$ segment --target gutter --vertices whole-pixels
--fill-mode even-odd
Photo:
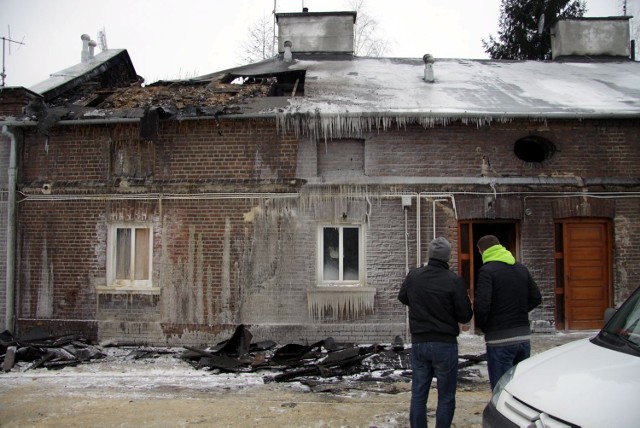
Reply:
[[[233,120],[250,120],[279,119],[283,121],[302,120],[338,120],[351,119],[370,120],[374,119],[385,120],[398,120],[406,124],[414,122],[420,124],[433,126],[459,120],[477,122],[508,121],[516,119],[525,119],[543,121],[549,119],[561,120],[566,119],[584,120],[589,119],[640,119],[640,111],[633,111],[602,113],[559,112],[539,113],[516,113],[498,112],[492,113],[472,112],[450,113],[428,111],[420,113],[410,112],[388,112],[346,112],[334,113],[292,112],[277,113],[273,112],[261,113],[233,114],[218,116],[179,117],[171,120],[181,121],[220,120],[221,118]],[[56,125],[66,126],[77,125],[93,125],[139,123],[141,118],[108,118],[104,119],[87,119],[65,120],[58,121]],[[0,121],[1,126],[22,127],[38,126],[38,121],[9,119]]]

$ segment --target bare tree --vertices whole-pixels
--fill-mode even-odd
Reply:
[[[274,56],[277,51],[274,41],[274,22],[272,14],[268,15],[263,13],[262,17],[253,23],[248,29],[247,39],[242,44],[242,56],[241,60],[246,63],[258,62]]]
[[[352,10],[356,11],[357,15],[354,31],[354,55],[360,56],[380,57],[384,55],[388,47],[388,40],[379,35],[378,23],[367,11],[365,7],[366,0],[350,0],[350,6]]]

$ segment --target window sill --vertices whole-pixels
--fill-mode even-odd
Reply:
[[[310,293],[333,293],[348,292],[350,293],[356,291],[363,293],[371,293],[375,295],[376,289],[375,287],[362,286],[358,284],[341,284],[324,283],[316,285],[318,287],[307,290]]]
[[[156,287],[127,286],[95,286],[97,294],[127,294],[150,295],[160,295],[160,288]]]

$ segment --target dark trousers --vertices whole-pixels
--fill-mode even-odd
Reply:
[[[436,412],[436,428],[450,427],[455,411],[455,398],[457,381],[458,351],[457,343],[431,342],[412,343],[412,391],[410,407],[410,422],[412,428],[427,427],[427,403],[429,391],[433,377],[437,378],[438,402]]]
[[[493,390],[501,377],[505,373],[511,368],[527,358],[529,358],[531,350],[530,341],[503,346],[487,346],[487,359],[488,371],[491,388]]]

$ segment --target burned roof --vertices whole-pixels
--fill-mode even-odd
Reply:
[[[67,112],[61,116],[61,120],[79,120],[96,117],[96,110],[103,117],[141,117],[144,110],[160,107],[173,113],[165,117],[174,119],[225,114],[237,117],[277,118],[282,128],[331,136],[356,134],[367,128],[384,127],[393,122],[397,124],[414,123],[431,126],[457,120],[480,123],[517,118],[539,119],[562,118],[603,118],[640,117],[640,63],[622,59],[604,61],[587,58],[570,61],[521,61],[462,59],[437,59],[433,65],[433,81],[425,80],[425,64],[422,59],[392,58],[367,58],[344,55],[300,55],[288,62],[279,57],[186,80],[162,81],[149,85],[133,84],[107,88],[97,86],[93,89],[88,78],[47,101],[50,106],[66,106]],[[36,92],[49,94],[51,89],[41,84],[31,88]]]
[[[30,88],[33,92],[41,94],[44,98],[48,102],[84,86],[103,88],[108,87],[120,87],[140,83],[143,79],[136,74],[135,70],[127,51],[123,49],[105,50],[87,61],[80,63],[51,75],[50,78]]]

